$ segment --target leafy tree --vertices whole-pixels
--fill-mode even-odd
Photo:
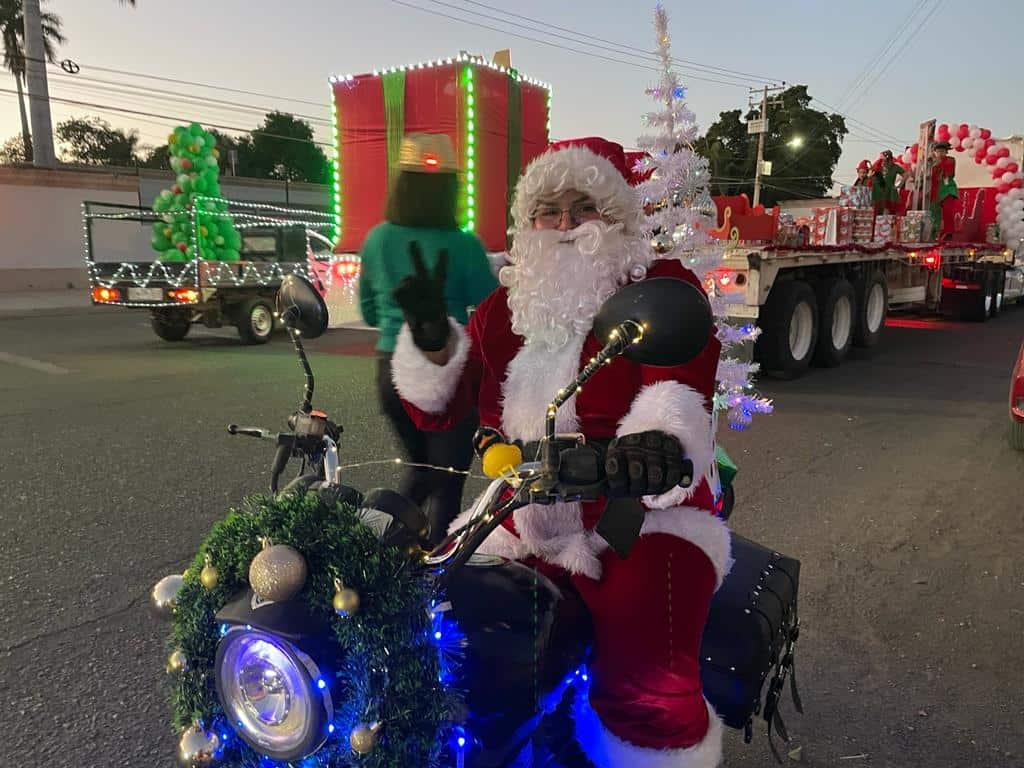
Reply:
[[[326,183],[328,174],[327,160],[323,152],[313,141],[313,130],[310,124],[289,114],[275,111],[268,114],[261,126],[253,131],[250,139],[239,140],[239,174],[263,178],[320,183]]]
[[[23,0],[0,0],[0,39],[3,45],[3,66],[13,74],[16,84],[22,129],[22,139],[24,146],[24,159],[32,159],[31,137],[25,101],[26,67],[24,48],[24,27]],[[66,42],[61,30],[62,22],[60,17],[52,13],[42,11],[41,19],[44,47],[47,60],[51,63],[56,62],[57,46]]]
[[[15,135],[7,140],[0,148],[0,164],[14,164],[26,162],[29,158],[26,154],[26,146],[21,135]]]
[[[138,131],[132,130],[127,132],[113,127],[105,121],[97,117],[91,118],[71,118],[58,124],[56,130],[57,137],[63,144],[62,161],[73,162],[91,165],[130,166],[138,162]]]
[[[806,85],[795,85],[782,92],[781,103],[769,108],[769,130],[765,137],[764,159],[773,162],[772,176],[762,176],[761,201],[769,207],[781,199],[823,197],[833,184],[831,177],[840,157],[842,140],[848,132],[842,116],[813,109]],[[731,195],[745,193],[752,199],[757,151],[757,135],[747,135],[747,128],[741,117],[742,109],[721,112],[719,118],[695,144],[697,151],[709,159],[713,176],[712,187],[716,194]],[[746,121],[760,117],[760,108],[749,110],[745,116]],[[790,145],[795,138],[800,140],[799,146]]]

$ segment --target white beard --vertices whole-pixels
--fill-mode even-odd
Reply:
[[[552,350],[564,347],[570,340],[589,333],[596,313],[606,299],[628,281],[631,271],[637,267],[647,267],[651,254],[641,238],[625,235],[622,224],[608,224],[599,220],[585,223],[568,232],[556,230],[524,230],[517,233],[509,256],[510,265],[500,269],[499,280],[508,290],[508,303],[511,313],[513,331],[524,338],[526,345],[540,345]]]

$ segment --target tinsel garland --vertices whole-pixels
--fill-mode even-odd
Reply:
[[[460,705],[458,696],[441,684],[442,663],[432,638],[440,620],[432,608],[437,597],[432,582],[396,547],[384,547],[351,506],[325,507],[314,493],[306,496],[253,497],[214,526],[184,577],[170,637],[170,647],[183,651],[189,663],[173,688],[173,724],[179,732],[199,718],[222,734],[230,734],[223,766],[264,767],[277,764],[261,757],[230,731],[215,691],[214,662],[219,633],[214,614],[246,586],[251,561],[261,548],[260,537],[268,537],[276,544],[287,544],[300,552],[309,566],[305,587],[295,599],[304,601],[313,614],[328,620],[348,662],[336,671],[348,696],[337,704],[334,735],[316,754],[300,762],[303,768],[406,768],[410,766],[436,766],[444,744],[443,731]],[[367,756],[357,756],[348,745],[349,732],[360,723],[382,722],[379,745]],[[361,595],[360,612],[350,617],[338,616],[331,605],[337,576]],[[220,576],[215,589],[204,589],[198,577],[208,557]]]

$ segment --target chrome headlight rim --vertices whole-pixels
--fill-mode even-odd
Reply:
[[[236,625],[229,628],[218,644],[214,666],[217,694],[228,721],[239,737],[258,753],[274,760],[293,761],[309,755],[320,749],[329,737],[328,726],[335,714],[329,686],[324,685],[321,670],[311,657],[289,641],[271,632],[249,626]],[[271,730],[276,726],[261,721],[252,709],[246,706],[238,677],[240,671],[239,662],[258,644],[265,644],[272,660],[264,659],[274,670],[288,678],[288,696],[290,707],[301,707],[303,719],[296,728],[294,735],[284,741]],[[253,661],[263,658],[254,654]]]

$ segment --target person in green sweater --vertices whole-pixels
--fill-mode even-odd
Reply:
[[[391,358],[405,317],[393,294],[418,265],[444,273],[445,301],[449,315],[464,326],[471,310],[498,286],[482,244],[473,234],[461,231],[455,221],[459,188],[454,148],[446,134],[409,134],[401,145],[397,173],[392,181],[384,221],[369,232],[361,248],[360,307],[365,324],[379,329],[377,383],[380,409],[396,430],[409,462],[466,471],[473,459],[473,435],[479,423],[475,411],[451,431],[427,432],[419,430],[405,410],[392,381]],[[425,540],[434,546],[446,535],[448,524],[460,510],[465,475],[410,466],[398,490],[424,510],[431,525]]]

